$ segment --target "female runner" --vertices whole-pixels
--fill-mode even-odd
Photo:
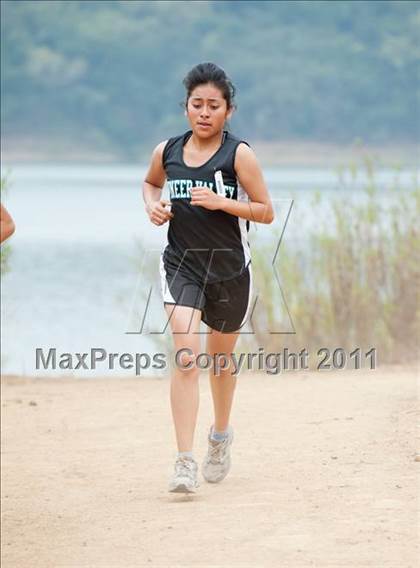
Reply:
[[[168,491],[194,493],[198,485],[198,466],[193,455],[193,442],[199,404],[199,370],[194,364],[195,357],[200,353],[200,320],[208,325],[206,354],[232,354],[241,327],[246,320],[250,306],[252,290],[251,258],[247,236],[249,222],[272,223],[274,216],[273,207],[257,160],[248,143],[237,138],[225,129],[225,123],[233,113],[235,88],[223,70],[213,63],[205,63],[194,66],[183,81],[186,90],[185,111],[191,130],[160,143],[153,151],[151,162],[143,184],[143,197],[150,221],[157,226],[169,222],[167,245],[161,256],[160,267],[163,300],[170,324],[176,352],[181,356],[171,378],[170,397],[178,450],[173,476]],[[207,482],[216,483],[224,479],[230,468],[230,449],[233,439],[233,429],[229,422],[236,380],[229,367],[216,376],[213,368],[209,370],[215,420],[208,433],[208,451],[202,466],[202,475]],[[169,185],[170,203],[160,197],[166,179]]]

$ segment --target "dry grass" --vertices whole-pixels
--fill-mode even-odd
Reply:
[[[418,356],[420,321],[419,293],[420,287],[420,244],[418,222],[420,210],[420,186],[415,178],[411,188],[401,188],[397,171],[392,186],[386,189],[386,198],[376,183],[372,159],[365,159],[363,165],[367,175],[364,200],[351,201],[351,188],[347,188],[345,205],[341,197],[335,197],[329,203],[332,213],[328,220],[321,223],[300,248],[282,243],[279,254],[274,260],[268,253],[274,248],[268,243],[253,248],[254,274],[259,291],[258,306],[252,319],[258,345],[268,350],[278,350],[279,342],[295,350],[305,347],[311,350],[323,347],[341,347],[349,351],[360,346],[364,351],[376,346],[380,362],[394,363],[414,361]],[[287,309],[279,309],[279,288],[273,277],[273,261],[279,275],[280,287],[286,292],[285,299]],[[312,215],[318,215],[326,201],[318,195],[313,204]],[[295,330],[295,334],[270,335],[267,330]],[[357,172],[353,163],[350,167],[354,180]]]

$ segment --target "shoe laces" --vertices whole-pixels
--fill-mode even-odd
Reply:
[[[214,464],[218,464],[222,462],[222,458],[224,457],[227,444],[228,444],[228,438],[224,439],[226,440],[219,441],[211,439],[209,446],[209,455],[210,461]]]
[[[196,465],[195,461],[187,458],[181,457],[179,457],[176,462],[175,465],[175,471],[177,475],[186,475],[190,477],[193,475],[196,467]]]

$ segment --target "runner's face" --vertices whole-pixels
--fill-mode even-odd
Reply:
[[[230,118],[232,111],[228,111],[226,101],[221,92],[214,84],[208,83],[196,87],[192,92],[188,100],[186,112],[188,118],[193,132],[200,137],[205,138],[209,138],[222,130],[224,126],[225,121]]]

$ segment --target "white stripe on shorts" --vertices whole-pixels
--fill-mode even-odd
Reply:
[[[249,275],[249,288],[248,303],[244,318],[243,319],[239,327],[240,329],[244,324],[249,314],[250,309],[252,301],[253,287],[252,268],[251,261],[248,265]]]
[[[161,286],[161,290],[163,298],[163,301],[166,302],[175,304],[176,303],[170,291],[166,276],[166,273],[163,260],[163,252],[160,257],[160,266]]]

